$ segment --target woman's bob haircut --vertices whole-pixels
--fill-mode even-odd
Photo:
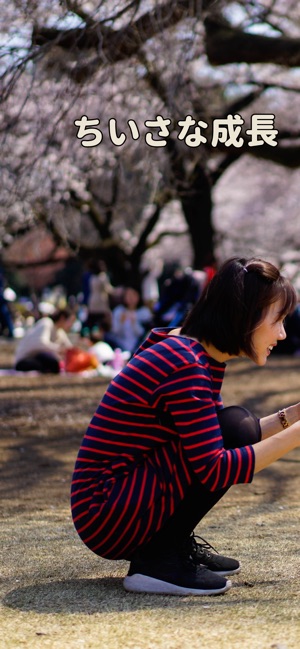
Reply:
[[[188,315],[181,329],[181,333],[213,345],[221,352],[234,356],[244,353],[250,358],[256,360],[252,342],[252,334],[263,318],[269,306],[275,302],[280,301],[281,305],[278,320],[283,318],[294,310],[297,303],[297,297],[296,292],[289,280],[282,276],[277,268],[271,263],[258,258],[247,259],[235,257],[225,262],[202,293],[198,301]]]

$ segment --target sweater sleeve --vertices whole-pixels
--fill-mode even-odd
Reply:
[[[58,329],[56,333],[56,343],[59,347],[59,350],[62,351],[69,349],[73,347],[73,343],[68,336],[66,332],[62,329]]]
[[[223,439],[217,416],[217,411],[222,405],[219,393],[214,393],[210,375],[206,368],[196,363],[179,367],[176,371],[169,375],[156,391],[155,407],[161,408],[172,416],[175,428],[181,439],[186,458],[202,484],[206,485],[210,492],[225,488],[238,483],[250,483],[253,478],[255,457],[253,447],[249,445],[239,448],[225,450],[223,443]]]

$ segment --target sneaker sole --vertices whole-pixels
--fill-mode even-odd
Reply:
[[[238,574],[240,573],[241,567],[238,568],[234,570],[223,571],[219,571],[211,570],[211,567],[210,570],[215,574],[221,576],[229,576],[233,575]],[[209,566],[205,566],[203,563],[203,567],[207,567]]]
[[[192,595],[196,596],[215,595],[222,594],[231,588],[232,584],[230,580],[228,580],[223,588],[211,589],[201,589],[189,588],[166,582],[147,576],[140,574],[135,574],[124,578],[123,585],[126,591],[140,593],[147,593],[167,595]]]

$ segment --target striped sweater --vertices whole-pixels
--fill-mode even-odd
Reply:
[[[195,474],[207,490],[214,491],[228,487],[233,484],[252,482],[254,467],[254,453],[252,445],[225,451],[217,416],[217,410],[223,407],[220,394],[225,366],[208,356],[201,344],[187,337],[168,335],[169,328],[153,329],[126,366],[110,383],[92,419],[81,444],[74,470],[71,492],[73,522],[84,543],[97,554],[112,559],[125,558],[141,544],[147,542],[172,514],[177,505],[183,498]]]

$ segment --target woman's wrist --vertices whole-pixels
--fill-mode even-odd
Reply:
[[[277,412],[277,414],[278,418],[281,425],[282,429],[286,429],[291,425],[291,421],[287,419],[287,409],[282,409]]]
[[[284,413],[285,411],[287,421],[289,426],[299,421],[300,417],[300,402],[298,402],[298,403],[288,407],[283,410]]]

